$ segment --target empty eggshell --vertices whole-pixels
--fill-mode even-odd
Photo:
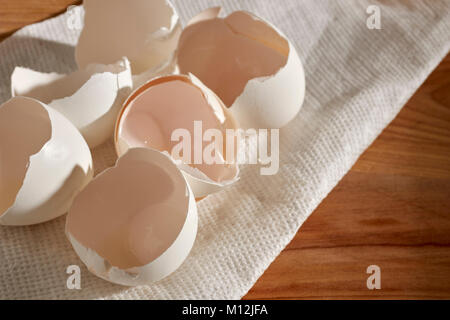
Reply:
[[[191,190],[181,172],[170,157],[164,153],[146,148],[132,148],[119,158],[115,167],[108,169],[96,177],[75,199],[67,217],[66,226],[66,235],[80,258],[90,271],[101,278],[118,284],[130,286],[152,283],[165,277],[177,269],[186,258],[192,247],[196,237],[198,220],[196,203]]]
[[[179,73],[192,73],[221,98],[243,128],[281,128],[294,118],[301,108],[304,99],[305,85],[304,71],[299,57],[292,43],[278,30],[274,26],[250,13],[242,11],[235,11],[225,18],[219,18],[220,8],[211,8],[194,17],[181,34],[176,56]]]
[[[217,96],[192,75],[173,75],[155,78],[134,91],[126,101],[116,123],[115,141],[117,154],[121,157],[129,148],[138,147],[145,147],[168,152],[174,157],[192,189],[196,198],[201,198],[222,189],[238,180],[239,170],[236,159],[238,151],[237,139],[234,146],[227,147],[226,140],[226,133],[227,129],[237,130],[237,125],[234,119]],[[218,161],[209,164],[203,157],[207,145],[215,145],[216,141],[210,143],[202,141],[204,134],[210,129],[217,129],[223,143],[222,147],[218,147]],[[174,131],[184,129],[189,137],[180,139],[173,138]],[[186,148],[183,148],[179,156],[172,151],[183,142],[187,142]],[[200,161],[195,160],[196,151],[200,150]],[[235,147],[230,156],[226,148]],[[197,132],[201,126],[201,133]],[[197,126],[193,123],[197,122]]]
[[[20,67],[16,67],[11,78],[12,95],[32,97],[44,103],[58,111],[68,118],[80,131],[90,148],[94,148],[112,137],[116,118],[124,101],[131,92],[132,84],[132,77],[128,60],[124,58],[113,65],[90,65],[86,69],[77,71],[68,75],[62,75],[54,73],[43,73]]]
[[[92,65],[85,69],[77,71],[68,75],[63,75],[55,73],[43,73],[20,67],[16,67],[11,78],[12,96],[26,96],[34,98],[57,110],[69,119],[79,129],[91,148],[103,143],[113,135],[115,120],[123,102],[131,91],[132,81],[128,59],[123,59],[116,64],[107,66],[101,65]]]
[[[35,99],[23,97],[14,97],[0,106],[0,224],[7,225],[30,225],[47,221],[66,213],[75,195],[91,180],[93,173],[92,157],[89,148],[77,129],[63,116],[63,115]]]
[[[182,28],[177,14],[172,4],[167,0],[85,0],[83,4],[85,11],[84,26],[77,45],[75,54],[78,67],[83,68],[92,63],[103,64],[110,64],[125,56],[130,60],[133,74],[138,75],[136,82],[143,83],[142,77],[151,78],[159,71],[167,68],[173,63],[174,54]]]

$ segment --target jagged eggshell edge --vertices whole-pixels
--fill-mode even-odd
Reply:
[[[240,127],[245,129],[252,128],[258,129],[262,128],[266,129],[281,128],[288,124],[299,112],[303,104],[305,93],[305,76],[303,66],[299,56],[293,44],[280,30],[270,23],[263,19],[247,11],[240,11],[253,19],[264,23],[271,28],[282,38],[288,43],[289,51],[286,64],[272,76],[255,78],[248,81],[242,93],[229,108],[230,111],[238,122]],[[220,17],[221,13],[221,7],[214,7],[205,10],[194,17],[188,22],[188,26],[203,21]]]
[[[116,153],[120,158],[121,154],[118,145],[118,140],[119,126],[122,115],[130,102],[138,97],[141,93],[142,87],[146,86],[153,82],[165,77],[182,77],[190,81],[195,86],[201,90],[205,96],[214,113],[221,122],[225,121],[227,118],[232,124],[234,129],[238,129],[238,125],[233,115],[225,106],[218,96],[201,82],[198,78],[191,74],[186,75],[178,74],[173,74],[169,76],[159,76],[152,79],[143,84],[139,87],[135,89],[125,102],[120,112],[116,122],[115,129],[114,138]],[[177,164],[190,185],[196,199],[200,199],[217,192],[228,186],[232,185],[239,180],[239,175],[240,171],[237,161],[234,165],[236,168],[236,174],[232,179],[219,182],[212,180],[199,170],[188,165],[184,164],[180,161],[174,160]],[[239,148],[236,151],[236,159],[239,152]]]
[[[186,220],[180,232],[177,237],[168,249],[156,259],[146,265],[127,269],[121,269],[112,265],[106,260],[93,250],[84,246],[68,231],[67,224],[65,232],[68,239],[79,257],[86,266],[90,272],[103,279],[110,282],[126,286],[135,286],[153,283],[166,277],[180,267],[189,254],[195,242],[198,226],[198,215],[196,202],[192,191],[185,178],[186,183],[185,186],[189,196]],[[172,158],[165,153],[151,149],[147,149],[165,156],[164,157],[169,161],[174,164],[173,170],[179,170]],[[141,148],[131,148],[123,156],[131,157],[140,152]],[[112,171],[115,167],[107,169]],[[122,159],[119,158],[117,163]]]
[[[93,148],[103,143],[113,136],[115,119],[124,101],[132,90],[133,84],[129,61],[125,58],[111,65],[90,65],[84,70],[80,70],[67,75],[62,75],[55,73],[44,73],[20,67],[16,67],[11,77],[12,96],[22,95],[41,99],[51,107],[60,112],[78,128],[90,147]],[[60,91],[73,93],[65,97],[59,99]]]
[[[77,130],[63,115],[42,103],[31,98],[21,97],[15,97],[5,103],[20,103],[24,99],[35,103],[45,110],[48,114],[51,127],[51,137],[43,146],[39,152],[31,156],[24,180],[16,196],[14,204],[0,216],[0,224],[17,226],[37,224],[51,220],[66,213],[77,193],[85,187],[93,177],[93,165],[91,153],[85,141]]]
[[[140,42],[141,48],[129,47],[116,48],[116,58],[123,56],[127,56],[131,63],[132,72],[135,77],[136,86],[157,75],[162,70],[169,69],[174,63],[173,59],[179,37],[182,31],[181,23],[177,12],[173,4],[168,0],[154,0],[135,5],[129,1],[123,1],[124,3],[114,7],[115,3],[107,1],[106,5],[109,11],[120,10],[120,5],[124,4],[136,11],[135,17],[144,17],[142,13],[146,10],[150,13],[145,18],[150,19],[152,14],[161,14],[158,12],[151,12],[144,6],[151,6],[157,1],[171,10],[172,14],[169,20],[165,24],[169,25],[169,28],[162,26],[156,30],[152,30],[147,33],[142,33],[142,38]],[[80,69],[85,67],[90,64],[97,63],[108,64],[113,62],[107,61],[107,57],[99,58],[94,58],[97,47],[91,47],[86,44],[90,42],[91,34],[99,30],[98,22],[104,17],[92,16],[86,6],[95,4],[101,7],[100,0],[85,0],[84,6],[85,10],[85,22],[75,50],[75,59]],[[123,24],[116,20],[112,28],[109,28],[100,35],[96,34],[94,41],[99,38],[121,43],[121,39],[117,39],[117,36],[119,28],[131,28],[125,33],[130,34],[137,31],[133,29],[133,25],[143,26],[137,22],[137,24]],[[151,61],[149,52],[152,52],[158,56],[159,62]],[[106,13],[100,10],[95,11]]]

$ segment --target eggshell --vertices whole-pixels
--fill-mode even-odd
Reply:
[[[75,199],[67,217],[66,226],[66,234],[77,254],[91,272],[104,279],[114,283],[129,286],[148,284],[162,279],[177,269],[188,255],[195,241],[198,221],[196,204],[192,191],[178,168],[167,154],[147,148],[131,148],[119,159],[115,167],[108,169],[96,177]]]
[[[171,153],[175,144],[171,140],[171,135],[175,130],[183,128],[191,132],[191,147],[194,143],[193,121],[201,121],[205,132],[208,128],[219,129],[223,134],[223,140],[225,144],[225,135],[226,129],[237,130],[237,124],[233,117],[216,95],[192,75],[174,75],[155,78],[134,91],[127,100],[118,118],[114,135],[117,154],[121,156],[131,147],[146,147]],[[187,163],[179,159],[175,159],[191,187],[196,198],[201,198],[218,191],[236,182],[239,178],[239,170],[236,159],[239,151],[237,141],[235,141],[234,159],[229,159],[228,163],[208,165],[204,163],[198,166],[193,165],[194,161]],[[221,154],[222,160],[226,156]]]
[[[206,20],[208,20],[216,18],[219,16],[222,10],[222,8],[220,7],[213,7],[206,9],[198,14],[192,18],[190,20],[187,25],[187,26]]]
[[[7,225],[29,225],[48,221],[66,213],[74,197],[91,179],[93,175],[93,167],[91,154],[89,148],[77,129],[60,113],[40,102],[31,98],[21,97],[14,97],[0,106],[0,171],[2,175],[0,182],[0,224]]]
[[[242,11],[235,11],[225,18],[219,18],[220,8],[211,8],[197,15],[182,32],[177,51],[177,65],[180,73],[192,73],[219,96],[235,117],[242,128],[280,128],[284,126],[297,115],[303,103],[305,90],[305,78],[302,64],[294,46],[279,30],[267,22],[250,13]]]
[[[151,79],[158,77],[165,76],[163,75],[179,74],[177,67],[174,61],[173,54],[167,63],[162,65],[155,68],[150,69],[140,74],[132,76],[133,82],[133,89],[138,88],[143,85]]]
[[[112,137],[116,117],[123,103],[132,90],[132,77],[128,59],[124,58],[113,65],[90,65],[84,70],[77,71],[68,75],[62,75],[54,73],[43,73],[20,67],[16,67],[11,78],[12,96],[26,96],[34,98],[47,104],[67,117],[80,131],[91,149],[96,147]]]
[[[182,29],[178,16],[172,4],[167,0],[85,0],[83,4],[85,11],[84,27],[81,33],[76,49],[75,55],[79,68],[83,68],[90,64],[111,64],[125,56],[130,60],[133,75],[141,75],[146,73],[147,79],[153,77],[155,72],[170,64]]]

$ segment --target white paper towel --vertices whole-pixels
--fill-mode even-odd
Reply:
[[[91,275],[76,256],[64,234],[65,217],[40,225],[25,227],[0,227],[0,298],[83,299],[100,298],[111,299],[237,299],[242,297],[291,239],[305,220],[350,168],[360,155],[395,116],[408,99],[447,53],[450,47],[450,1],[369,1],[231,0],[225,1],[179,0],[174,2],[184,22],[203,9],[220,4],[229,12],[240,9],[251,11],[273,23],[283,31],[295,44],[305,66],[307,87],[305,104],[297,118],[280,132],[280,145],[281,168],[276,176],[260,176],[258,167],[243,167],[240,183],[199,203],[199,233],[191,255],[174,274],[154,285],[128,288],[111,284]],[[75,69],[74,50],[78,32],[67,27],[67,14],[22,29],[0,44],[0,103],[10,98],[10,75],[16,64],[41,71],[69,72]],[[96,149],[94,153],[96,173],[115,162],[111,142]],[[67,266],[80,265],[82,273],[82,290],[70,290],[66,288]],[[367,7],[374,4],[381,8],[381,30],[366,27]]]

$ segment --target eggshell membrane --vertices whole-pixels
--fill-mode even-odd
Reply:
[[[92,63],[111,64],[125,56],[130,60],[133,74],[140,74],[150,69],[156,68],[167,63],[175,50],[182,28],[177,14],[172,4],[166,0],[86,0],[82,3],[85,9],[84,27],[82,31],[76,48],[75,55],[78,66],[81,69]]]
[[[201,84],[199,80],[192,76],[174,75],[154,79],[136,90],[128,99],[123,108],[117,122],[115,135],[117,152],[119,156],[131,147],[145,147],[167,152],[171,152],[172,148],[180,142],[171,140],[172,131],[180,128],[187,129],[191,136],[191,161],[194,157],[194,121],[201,121],[203,132],[211,128],[219,129],[224,134],[227,129],[236,129],[237,125],[220,100],[214,93]],[[208,164],[182,163],[180,159],[176,159],[185,176],[194,192],[196,198],[203,197],[233,183],[238,179],[239,171],[237,163]],[[225,136],[223,136],[224,148],[221,156],[224,160],[226,153]],[[234,153],[237,157],[237,143]],[[208,143],[203,143],[204,149]]]
[[[93,177],[92,160],[88,146],[76,128],[63,116],[58,112],[38,101],[30,98],[17,97],[9,100],[0,107],[0,224],[7,225],[30,225],[47,221],[66,213],[74,197]]]
[[[108,169],[96,177],[75,199],[67,217],[66,233],[76,252],[91,272],[104,279],[119,284],[131,286],[145,284],[160,280],[178,268],[187,256],[195,240],[198,221],[196,204],[192,192],[180,171],[167,154],[145,148],[132,148],[119,159],[115,167]]]
[[[12,96],[28,96],[43,102],[61,113],[77,127],[87,142],[90,148],[94,148],[113,136],[115,121],[122,105],[126,98],[131,92],[133,84],[129,62],[124,58],[112,65],[90,65],[84,70],[77,71],[68,75],[61,75],[53,73],[47,74],[16,66],[11,78]]]
[[[304,72],[300,59],[293,45],[273,26],[261,19],[247,12],[241,11],[234,12],[225,18],[218,18],[220,10],[216,8],[212,8],[196,16],[189,24],[182,33],[177,50],[177,63],[180,73],[192,73],[221,98],[243,128],[279,128],[284,126],[297,115],[303,103],[305,87]]]

